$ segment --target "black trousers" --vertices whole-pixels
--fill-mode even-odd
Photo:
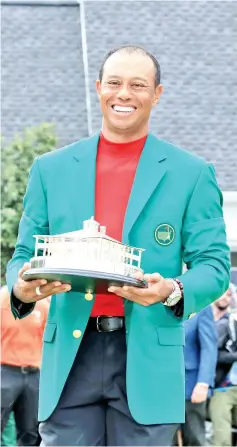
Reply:
[[[47,421],[41,423],[39,429],[42,440],[41,447],[54,446],[171,446],[178,424],[154,425],[147,426],[138,424],[132,417],[128,407],[126,392],[126,349],[125,334],[123,330],[107,333],[89,331],[85,333],[69,376],[56,409]],[[157,402],[157,405],[164,405],[164,402]]]
[[[193,403],[186,399],[185,420],[185,424],[182,425],[183,441],[184,446],[206,446],[205,435],[205,431],[206,409],[206,402],[200,403]]]
[[[15,419],[18,445],[31,446],[37,446],[39,441],[38,426],[38,404],[39,382],[39,371],[29,372],[22,372],[21,368],[4,365],[1,365],[1,433],[3,432],[9,418],[10,414],[13,410]]]

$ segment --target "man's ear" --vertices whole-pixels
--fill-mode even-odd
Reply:
[[[99,97],[100,97],[101,87],[101,82],[98,80],[96,80],[96,90]]]
[[[155,95],[153,103],[153,107],[156,106],[156,105],[159,101],[164,89],[162,84],[158,84],[160,85],[156,86],[155,91]]]

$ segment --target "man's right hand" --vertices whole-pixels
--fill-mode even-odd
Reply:
[[[18,275],[18,279],[13,288],[13,292],[16,298],[25,303],[33,303],[40,300],[48,297],[52,295],[70,291],[72,287],[68,284],[63,284],[59,281],[49,282],[41,279],[37,280],[27,281],[27,282],[22,279],[23,273],[27,270],[31,268],[30,263],[25,263],[21,270],[19,271]],[[38,286],[41,294],[40,296],[35,292]]]

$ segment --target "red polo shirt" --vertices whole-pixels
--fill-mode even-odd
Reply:
[[[15,366],[30,366],[40,368],[41,364],[42,341],[44,329],[47,318],[49,306],[49,300],[47,299],[41,300],[37,302],[32,313],[25,318],[20,320],[19,319],[15,320],[12,314],[10,304],[10,299],[6,286],[0,291],[2,292],[0,301],[1,315],[1,364],[5,364]]]
[[[96,178],[95,201],[95,220],[106,227],[106,233],[111,237],[119,241],[122,239],[123,224],[126,210],[134,178],[138,162],[147,137],[127,143],[114,143],[106,140],[101,133],[98,149],[97,157]],[[124,316],[123,300],[114,294],[107,293],[105,294],[97,294],[91,315],[93,317],[101,315],[114,316]]]

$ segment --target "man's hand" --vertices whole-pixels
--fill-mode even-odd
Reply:
[[[138,273],[134,276],[138,279],[147,281],[148,288],[143,288],[127,286],[121,287],[115,287],[113,286],[109,287],[108,291],[113,293],[124,298],[135,302],[139,304],[144,306],[148,306],[160,302],[164,302],[168,296],[172,293],[173,289],[173,282],[162,277],[159,273],[147,274]]]
[[[32,303],[48,297],[54,294],[56,294],[69,291],[72,287],[68,284],[62,284],[60,281],[48,282],[45,280],[34,280],[26,282],[22,278],[23,273],[31,267],[29,263],[25,263],[23,267],[18,274],[18,279],[16,283],[13,288],[13,292],[16,297],[17,298],[24,303]],[[40,287],[40,291],[43,295],[36,295],[36,287]]]
[[[193,390],[191,398],[191,402],[194,403],[201,403],[206,401],[207,400],[209,385],[204,383],[197,383]]]

